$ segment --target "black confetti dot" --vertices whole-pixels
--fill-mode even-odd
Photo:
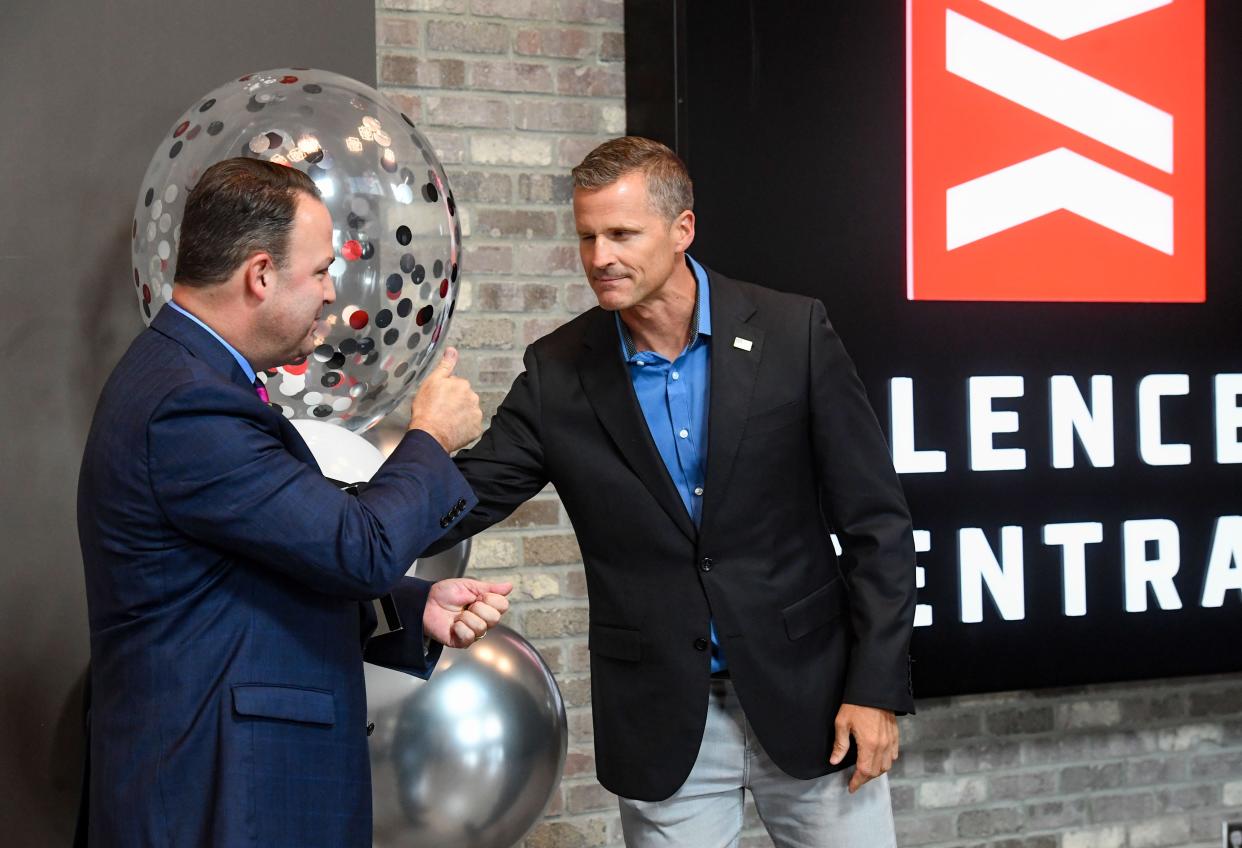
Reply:
[[[366,260],[371,260],[374,256],[375,250],[373,244],[368,241],[361,244],[361,259]]]
[[[433,315],[433,309],[430,305],[426,305],[419,310],[416,317],[416,324],[421,327],[427,325]]]
[[[316,150],[306,156],[305,161],[312,165],[316,165],[322,161],[324,157],[324,153],[321,148]]]
[[[403,376],[407,372],[408,368],[408,363],[401,363],[393,372],[393,376],[399,378]]]
[[[365,355],[373,352],[375,348],[375,342],[373,338],[369,337],[364,337],[358,341],[358,352]]]
[[[404,281],[400,274],[393,273],[386,279],[386,287],[389,292],[393,294],[397,294],[401,291]]]
[[[309,94],[317,94],[322,93],[323,89],[319,84],[309,83],[302,86],[303,91]]]
[[[402,119],[411,127],[415,127],[414,123],[405,113],[401,113]]]
[[[407,348],[411,350],[415,349],[420,342],[422,337],[417,334],[411,334],[407,339]]]
[[[458,275],[458,267],[457,263],[453,263],[451,267],[451,271],[450,278],[451,282],[456,283]]]
[[[346,222],[349,229],[354,230],[358,230],[366,223],[366,219],[359,216],[351,211],[347,215]]]
[[[450,215],[455,215],[456,211],[455,200],[452,194],[450,193],[447,198],[447,204]]]
[[[431,292],[431,284],[428,282],[424,282],[419,290],[419,295],[420,299],[425,301],[429,299]]]
[[[398,316],[404,318],[408,316],[412,310],[412,301],[408,298],[406,298],[401,300],[397,307],[397,312]]]
[[[413,184],[415,177],[412,171],[408,168],[402,168],[400,174],[402,180],[405,184],[409,185]]]
[[[327,367],[331,369],[339,369],[343,367],[345,363],[345,358],[344,354],[337,352],[326,363]]]
[[[390,346],[396,343],[399,337],[399,331],[395,328],[387,330],[384,335],[383,340],[385,344]]]
[[[412,239],[412,234],[408,226],[402,225],[396,229],[396,238],[399,244],[403,246],[409,245]]]
[[[209,136],[216,136],[221,132],[224,126],[222,122],[217,120],[209,124],[206,131]]]
[[[402,272],[407,274],[413,271],[417,263],[413,254],[405,253],[400,257],[399,264]]]
[[[169,159],[175,158],[180,152],[183,146],[183,142],[179,140],[174,143],[170,149],[169,154]]]
[[[353,338],[347,338],[340,343],[338,347],[341,353],[348,355],[351,355],[358,352],[359,346],[358,341]]]
[[[320,362],[327,362],[333,357],[334,353],[333,345],[327,344],[321,344],[314,349],[313,354],[314,358]]]
[[[148,188],[144,198],[144,206],[149,207],[154,199],[154,188]]]
[[[392,312],[386,308],[377,313],[374,319],[375,326],[382,329],[390,325],[392,321]]]
[[[333,371],[324,374],[321,379],[321,383],[324,387],[333,388],[341,382],[342,377],[340,373]]]
[[[425,200],[430,203],[434,203],[438,201],[438,192],[434,184],[429,182],[422,187],[422,195]]]
[[[147,319],[151,318],[150,304],[146,302],[142,303],[142,308]]]
[[[381,166],[387,173],[395,173],[397,169],[397,164],[395,158],[391,153],[391,151],[385,151],[385,154],[381,156],[380,161]]]
[[[201,105],[199,109],[200,113],[205,112],[212,108],[217,101],[213,98],[207,100]]]
[[[272,149],[280,148],[284,143],[284,138],[279,132],[271,131],[265,134],[269,143],[269,147]]]
[[[363,366],[370,366],[375,364],[378,360],[379,356],[378,352],[372,352],[367,355],[363,362]]]
[[[433,276],[437,277],[441,277],[443,274],[443,261],[438,259],[433,263]]]
[[[320,404],[312,410],[313,415],[319,418],[324,418],[328,416],[332,413],[332,407],[325,404]]]
[[[411,276],[413,281],[417,284],[423,283],[426,278],[426,271],[423,265],[419,264],[414,267]]]

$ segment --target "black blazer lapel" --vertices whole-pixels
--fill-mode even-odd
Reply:
[[[636,397],[620,351],[620,342],[613,313],[598,309],[594,320],[584,333],[584,350],[578,366],[584,392],[596,415],[627,463],[681,530],[691,539],[697,538],[697,532],[656,447]]]
[[[763,348],[764,333],[761,328],[747,323],[757,309],[736,282],[709,270],[712,314],[708,449],[702,522],[705,527],[713,514],[713,506],[724,496],[748,415]]]

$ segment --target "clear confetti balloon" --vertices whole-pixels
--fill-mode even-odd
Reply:
[[[243,155],[302,169],[314,180],[332,217],[335,260],[330,268],[338,296],[325,316],[326,332],[311,355],[266,373],[268,396],[286,417],[338,423],[356,432],[366,429],[393,409],[434,362],[435,353],[447,331],[459,285],[461,233],[455,201],[443,169],[428,142],[409,119],[374,89],[347,77],[319,70],[281,69],[250,74],[224,84],[195,102],[175,123],[157,149],[142,181],[131,232],[134,282],[143,319],[147,322],[171,298],[180,225],[186,197],[206,168],[220,160]]]

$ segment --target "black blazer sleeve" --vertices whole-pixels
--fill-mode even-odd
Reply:
[[[853,641],[844,697],[845,702],[903,712],[914,712],[908,653],[915,606],[914,554],[911,519],[886,441],[849,356],[827,318],[822,302],[815,300],[810,313],[810,403],[814,458],[819,470],[824,508],[843,548],[842,567],[849,589]]]

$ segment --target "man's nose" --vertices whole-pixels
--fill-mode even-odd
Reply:
[[[330,274],[325,275],[324,294],[324,303],[332,303],[336,300],[336,295],[334,283],[332,276]]]
[[[614,254],[611,244],[605,239],[597,237],[593,242],[592,257],[592,263],[595,268],[604,268],[614,263]]]

